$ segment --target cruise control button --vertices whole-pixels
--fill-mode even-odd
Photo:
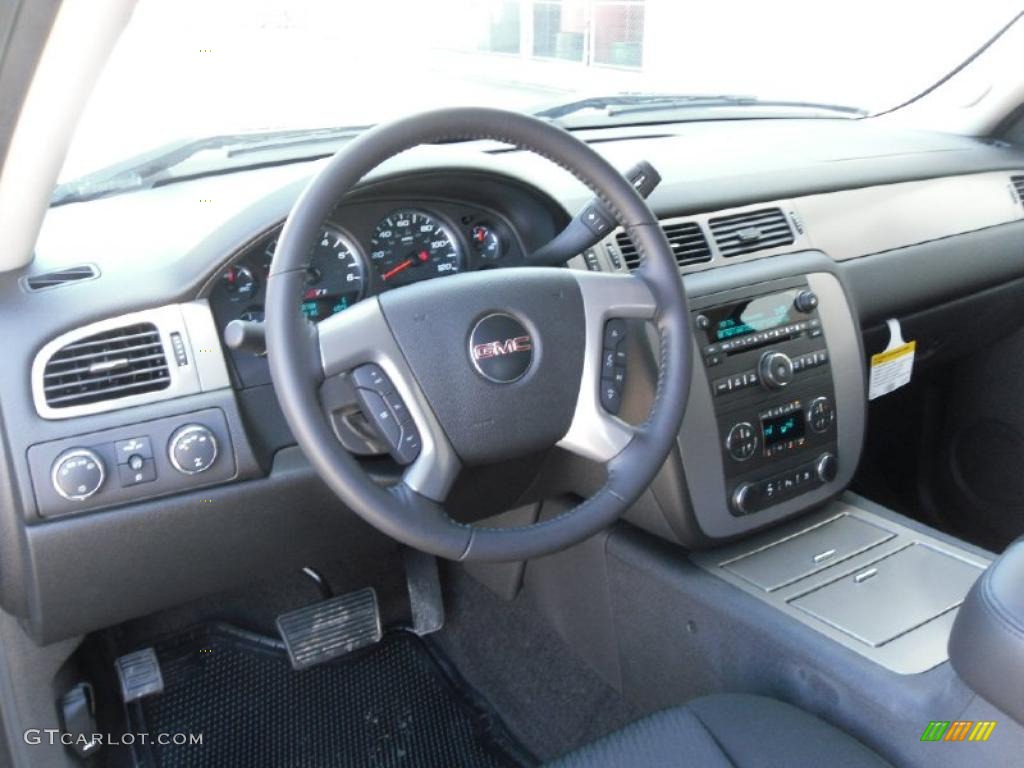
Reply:
[[[606,321],[604,332],[604,348],[615,350],[624,338],[626,333],[626,325],[624,320],[619,318],[614,318]]]
[[[621,391],[612,379],[605,379],[603,378],[600,383],[600,398],[602,406],[606,411],[614,415],[618,413],[621,406]]]

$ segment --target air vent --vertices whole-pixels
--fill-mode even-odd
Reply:
[[[1020,175],[1010,177],[1011,183],[1015,191],[1018,202],[1024,205],[1024,176]]]
[[[794,236],[783,211],[778,208],[769,208],[713,218],[709,222],[709,227],[722,255],[727,258],[766,249],[788,245],[794,243]]]
[[[42,274],[30,276],[25,279],[24,284],[29,291],[39,291],[73,282],[92,279],[99,276],[99,269],[93,265],[80,265]]]
[[[663,229],[675,256],[677,264],[681,266],[710,261],[711,253],[706,239],[699,225],[695,222],[678,222],[663,225]],[[640,259],[634,244],[624,231],[617,234],[618,247],[627,267],[632,271],[638,267]]]
[[[164,389],[170,385],[170,375],[164,350],[157,327],[151,323],[137,323],[92,335],[68,344],[52,355],[46,364],[43,375],[43,388],[47,405],[54,409],[84,405]]]

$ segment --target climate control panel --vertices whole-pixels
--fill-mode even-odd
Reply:
[[[221,409],[212,408],[183,416],[167,418],[32,446],[28,451],[29,465],[40,517],[49,517],[110,506],[232,479],[237,474],[227,422]]]

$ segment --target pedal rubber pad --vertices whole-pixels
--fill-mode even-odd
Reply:
[[[123,701],[128,703],[144,697],[161,693],[165,689],[159,662],[154,649],[149,647],[120,657],[115,660],[115,667],[118,675]]]
[[[376,593],[371,587],[313,604],[278,616],[276,623],[285,645],[293,668],[299,671],[381,641],[383,633]]]

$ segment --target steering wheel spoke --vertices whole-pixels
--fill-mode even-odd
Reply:
[[[460,468],[460,462],[416,380],[385,319],[377,299],[372,297],[320,322],[318,329],[319,352],[324,377],[347,375],[356,391],[367,418],[384,436],[384,442],[393,446],[392,454],[402,463],[409,461],[402,480],[411,490],[433,501],[444,501]]]
[[[634,276],[574,271],[583,298],[586,328],[583,375],[574,415],[569,430],[557,445],[576,454],[605,464],[621,453],[636,435],[637,429],[615,415],[621,395],[621,377],[617,382],[616,374],[625,374],[623,335],[619,331],[624,325],[613,321],[633,319],[652,320],[658,307],[656,301],[645,281]]]

